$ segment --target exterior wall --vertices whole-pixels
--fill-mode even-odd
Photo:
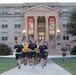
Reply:
[[[8,41],[5,43],[10,44],[12,44],[13,45],[15,40],[14,39],[14,32],[20,32],[20,37],[21,35],[21,33],[24,27],[23,24],[23,18],[17,17],[12,17],[14,18],[10,17],[9,18],[5,17],[7,18],[1,18],[0,21],[0,36],[1,34],[1,32],[8,32]],[[16,20],[20,20],[21,22],[21,28],[19,29],[14,28],[14,21]],[[1,20],[8,20],[8,28],[1,28]],[[1,37],[0,38],[0,42],[2,42],[1,39]],[[2,41],[4,42],[6,41]]]
[[[64,44],[67,43],[65,44],[70,44],[70,48],[72,46],[71,43],[72,40],[76,38],[76,37],[71,37],[69,34],[69,40],[63,40],[63,36],[62,38],[63,34],[62,35],[63,31],[67,30],[66,29],[62,27],[62,20],[68,19],[69,14],[62,14],[62,9],[69,9],[69,12],[71,12],[71,11],[75,6],[76,8],[76,3],[34,3],[36,4],[32,3],[24,3],[22,4],[1,4],[0,7],[0,42],[2,42],[1,37],[1,32],[8,32],[8,41],[7,42],[3,41],[6,43],[10,45],[10,44],[13,45],[14,45],[14,40],[15,42],[14,37],[14,32],[19,31],[17,32],[21,32],[20,33],[21,38],[23,34],[22,35],[22,30],[25,29],[26,29],[27,33],[28,32],[27,27],[27,20],[28,16],[33,16],[35,19],[35,21],[37,20],[38,16],[45,16],[45,17],[47,21],[47,17],[51,16],[55,16],[56,20],[57,18],[56,25],[56,30],[59,29],[60,29],[61,42]],[[47,6],[51,8],[51,7],[56,9],[60,11],[58,13],[52,10],[53,11],[46,11],[48,12],[44,11],[40,11],[38,8],[33,10],[29,10],[27,9],[40,5],[38,4],[42,5]],[[1,20],[8,20],[8,28],[6,29],[2,29],[1,26]],[[15,29],[14,26],[14,21],[16,20],[20,20],[21,22],[21,28],[19,29]],[[19,15],[15,15],[14,12],[15,9],[20,9],[21,10],[21,14]],[[3,9],[7,9],[8,10],[8,14],[6,15],[2,15],[2,11]],[[48,34],[47,35],[46,39],[48,40],[49,39]],[[38,38],[36,37],[38,36],[34,37],[36,41]],[[28,41],[28,34],[26,34],[27,39]],[[57,34],[56,32],[55,41],[56,39]],[[37,33],[36,31],[35,36]],[[48,33],[48,31],[45,32]],[[36,22],[34,23],[37,24]],[[36,26],[34,27],[36,28]],[[36,30],[38,29],[34,29]]]

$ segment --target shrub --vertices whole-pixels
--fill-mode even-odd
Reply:
[[[0,43],[0,55],[9,55],[11,52],[11,48],[7,45],[3,43]]]
[[[72,55],[76,55],[76,47],[75,45],[71,52]]]

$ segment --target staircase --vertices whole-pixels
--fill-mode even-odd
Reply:
[[[55,47],[55,43],[53,42],[49,43],[48,44],[49,55],[61,55],[62,53],[62,51],[61,50],[57,50]],[[67,54],[68,55],[70,55],[70,51],[68,49]]]
[[[56,50],[55,48],[55,44],[56,43],[52,42],[48,44],[49,55],[61,55],[62,51],[61,53],[61,50]]]

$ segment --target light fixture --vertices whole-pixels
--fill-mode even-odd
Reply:
[[[57,33],[60,33],[60,31],[61,30],[57,29]]]
[[[26,30],[21,31],[24,33],[26,33]]]

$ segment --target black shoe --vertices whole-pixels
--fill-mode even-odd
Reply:
[[[31,63],[30,66],[32,65]]]
[[[17,62],[17,67],[19,65]]]
[[[20,66],[18,66],[18,69],[20,69]]]
[[[43,65],[46,66],[46,64]]]

